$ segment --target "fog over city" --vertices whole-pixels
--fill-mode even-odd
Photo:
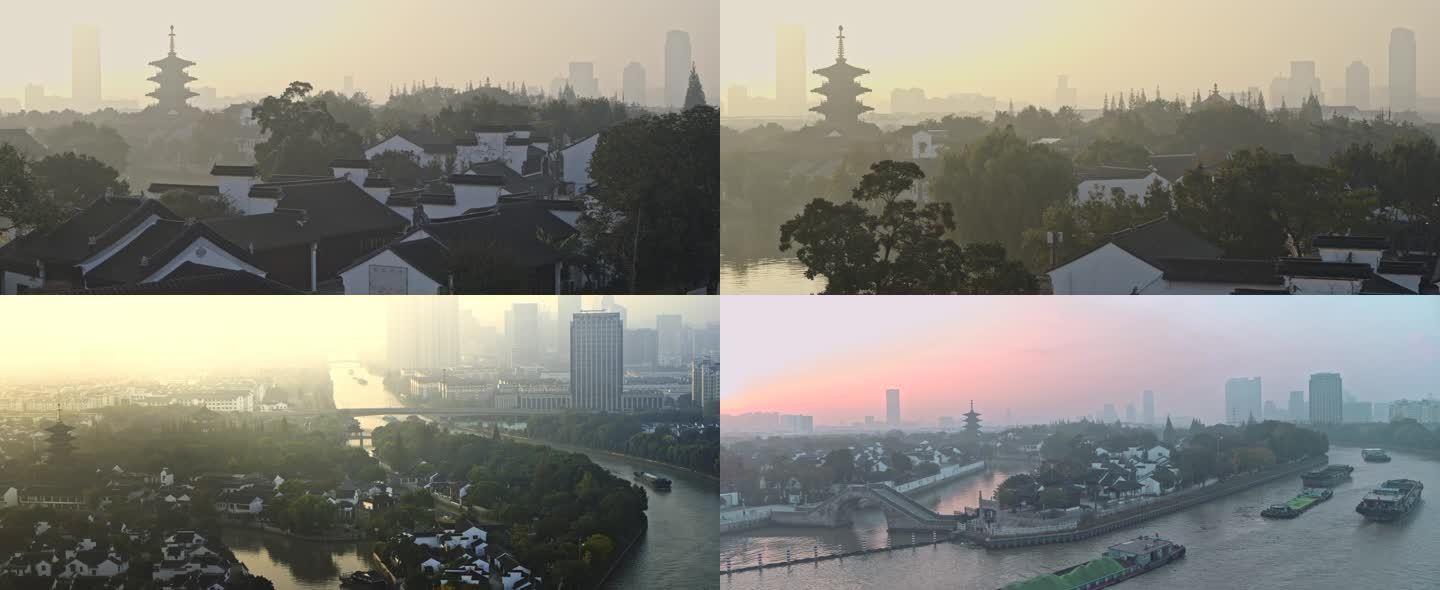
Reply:
[[[569,0],[530,4],[437,0],[397,3],[374,0],[293,2],[262,0],[240,4],[205,1],[154,0],[141,5],[87,0],[60,3],[3,1],[8,31],[0,40],[0,53],[8,56],[0,76],[0,101],[24,97],[27,84],[44,85],[46,94],[71,97],[72,40],[78,38],[77,27],[98,29],[104,99],[150,104],[142,97],[153,89],[150,62],[165,56],[170,25],[175,26],[177,53],[198,64],[190,73],[199,79],[193,86],[214,88],[222,98],[272,94],[294,80],[308,80],[320,88],[341,90],[345,76],[353,76],[353,88],[383,102],[390,88],[421,81],[463,88],[468,81],[524,84],[549,91],[553,79],[565,76],[570,62],[593,62],[603,97],[620,93],[622,69],[631,62],[641,63],[654,83],[662,80],[667,31],[688,31],[697,70],[707,86],[714,86],[719,70],[717,3],[712,0],[633,0],[620,7],[611,4]]]
[[[778,3],[755,0],[730,0],[721,7],[724,60],[721,79],[726,89],[744,85],[752,96],[774,97],[777,26],[796,24],[803,26],[807,71],[831,64],[836,54],[836,27],[845,25],[847,54],[854,65],[870,71],[863,84],[875,91],[866,102],[888,112],[891,89],[922,88],[931,98],[961,93],[976,93],[997,98],[1003,108],[1007,100],[1055,109],[1057,76],[1067,75],[1081,108],[1100,108],[1105,95],[1159,87],[1163,98],[1185,97],[1218,84],[1221,90],[1242,92],[1254,86],[1269,95],[1272,79],[1289,75],[1291,61],[1313,61],[1328,104],[1343,104],[1343,97],[1327,96],[1345,86],[1346,68],[1356,60],[1368,65],[1373,86],[1384,86],[1388,80],[1390,32],[1397,27],[1411,28],[1418,40],[1417,59],[1419,72],[1433,71],[1440,60],[1440,5],[1426,0],[1392,0],[1371,8],[1340,0],[1213,1],[1201,4],[1171,0],[1114,0],[1096,4],[1043,0],[939,2],[904,0],[877,5],[873,2],[802,0]],[[1418,90],[1421,96],[1440,97],[1440,77],[1420,75]],[[809,89],[818,85],[819,78],[811,75]]]
[[[1093,415],[1109,402],[1123,413],[1126,402],[1138,405],[1143,390],[1154,390],[1156,418],[1168,415],[1196,417],[1208,423],[1223,417],[1227,378],[1261,376],[1264,397],[1283,407],[1290,391],[1305,391],[1311,373],[1340,372],[1346,392],[1363,401],[1422,399],[1440,392],[1440,308],[1425,299],[1334,299],[1166,298],[1159,302],[1141,298],[1050,300],[1040,306],[1021,298],[812,298],[744,297],[726,301],[726,333],[722,348],[727,364],[721,399],[723,413],[776,412],[813,415],[816,424],[839,425],[885,415],[885,389],[899,388],[902,419],[907,423],[933,425],[937,416],[960,416],[971,399],[990,424],[1003,425],[1008,411],[1014,422],[1035,423]]]
[[[50,381],[101,375],[152,377],[163,370],[237,370],[289,366],[316,366],[332,359],[359,360],[376,357],[383,352],[388,298],[300,298],[199,296],[191,297],[55,298],[18,298],[8,303],[4,315],[18,333],[27,334],[0,346],[0,382]],[[687,325],[700,326],[719,321],[719,306],[704,298],[618,296],[613,303],[626,308],[626,328],[654,328],[656,314],[681,314]],[[504,313],[517,303],[536,303],[542,315],[556,316],[556,296],[473,296],[460,298],[460,314],[472,313],[478,324],[504,332]],[[583,297],[581,310],[602,309],[601,297]],[[56,329],[56,321],[63,321],[67,329]]]

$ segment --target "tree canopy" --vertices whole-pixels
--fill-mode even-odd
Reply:
[[[253,115],[263,131],[270,133],[269,138],[256,146],[256,160],[262,176],[267,177],[277,173],[327,175],[329,162],[337,158],[358,158],[364,149],[364,140],[357,132],[331,115],[326,101],[305,99],[314,88],[310,83],[293,81],[278,97],[270,96],[263,99],[253,110]]]

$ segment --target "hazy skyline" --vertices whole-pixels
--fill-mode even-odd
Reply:
[[[718,0],[624,0],[624,7],[580,0],[558,0],[541,4],[502,4],[449,0],[419,0],[402,4],[375,0],[290,2],[257,0],[240,5],[176,0],[152,0],[143,5],[86,0],[60,3],[27,3],[17,16],[14,0],[6,0],[10,28],[0,39],[0,55],[10,56],[0,74],[0,97],[22,100],[26,84],[42,83],[50,96],[71,96],[71,32],[76,25],[99,27],[104,98],[149,101],[143,95],[153,89],[151,62],[166,56],[170,24],[176,26],[178,55],[199,64],[189,70],[198,80],[190,87],[215,87],[221,97],[245,94],[276,94],[293,80],[309,81],[319,89],[341,89],[345,76],[354,76],[355,87],[383,103],[391,86],[422,80],[462,86],[468,81],[521,82],[548,89],[552,78],[567,76],[569,61],[592,61],[604,96],[620,93],[622,69],[633,60],[645,66],[649,86],[662,87],[665,37],[671,29],[690,33],[694,60],[708,92],[718,98],[719,59]]]
[[[724,306],[722,413],[764,411],[811,414],[817,424],[842,424],[885,415],[884,389],[900,388],[902,417],[908,422],[933,426],[938,416],[960,416],[973,398],[983,420],[1003,421],[1007,408],[1017,421],[1038,422],[1091,414],[1110,402],[1123,414],[1125,402],[1139,403],[1143,390],[1154,390],[1157,422],[1167,415],[1193,416],[1212,423],[1223,415],[1225,379],[1262,376],[1264,398],[1284,407],[1290,390],[1308,390],[1309,375],[1319,372],[1341,372],[1345,389],[1363,400],[1418,399],[1440,391],[1440,307],[1426,298],[1260,298],[1206,297],[1129,298],[923,297],[809,297],[728,297]]]
[[[0,345],[0,383],[9,378],[25,380],[46,372],[120,373],[141,374],[148,370],[226,367],[307,365],[333,358],[379,353],[386,330],[386,297],[345,297],[157,296],[149,297],[24,297],[8,299],[3,309],[12,336]],[[656,313],[681,313],[686,324],[697,327],[719,320],[719,302],[712,297],[616,296],[615,301],[628,309],[627,327],[653,327]],[[460,309],[473,312],[480,324],[504,329],[504,313],[513,303],[536,302],[554,318],[556,296],[460,296]],[[581,309],[600,309],[601,296],[584,296]]]
[[[1357,59],[1370,66],[1372,86],[1383,86],[1388,79],[1390,31],[1398,26],[1415,30],[1418,43],[1419,92],[1423,96],[1440,96],[1440,76],[1433,73],[1440,60],[1440,4],[1426,0],[1392,0],[1371,10],[1340,0],[1275,0],[1262,3],[1220,0],[1200,4],[1167,0],[1110,0],[1100,3],[1029,0],[939,3],[911,0],[878,4],[853,0],[793,0],[784,4],[754,0],[729,0],[721,7],[722,86],[745,85],[751,95],[774,97],[776,26],[799,23],[806,31],[807,71],[834,62],[836,26],[845,25],[848,62],[873,72],[859,80],[874,91],[862,100],[888,111],[891,89],[920,87],[932,98],[957,93],[978,93],[1053,108],[1057,76],[1068,75],[1083,107],[1099,108],[1105,94],[1144,88],[1151,95],[1158,84],[1164,97],[1189,97],[1198,89],[1243,90],[1254,85],[1269,95],[1272,78],[1289,75],[1290,61],[1314,60],[1325,92],[1345,86],[1344,69]],[[809,88],[818,86],[819,78],[811,74]],[[1329,102],[1343,104],[1343,95]]]

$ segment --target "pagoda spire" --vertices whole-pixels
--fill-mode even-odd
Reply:
[[[186,88],[187,83],[197,80],[184,72],[188,68],[196,64],[177,56],[175,48],[175,32],[172,24],[169,35],[169,52],[167,57],[150,63],[150,65],[159,69],[158,73],[148,79],[157,84],[156,90],[146,95],[157,100],[156,106],[165,111],[172,112],[188,107],[187,100],[199,95]]]
[[[837,36],[838,44],[837,61],[842,63],[845,62],[845,47],[844,42],[845,38],[843,25],[838,26],[839,32]]]
[[[822,114],[828,126],[849,130],[860,124],[859,116],[874,109],[860,102],[859,97],[871,91],[855,81],[858,77],[869,73],[869,71],[847,64],[844,46],[845,37],[843,26],[839,26],[837,37],[837,56],[835,64],[813,71],[826,80],[821,86],[811,91],[826,97],[823,103],[809,110]]]
[[[170,25],[169,44],[169,56],[176,56],[175,43],[175,29],[174,25]]]

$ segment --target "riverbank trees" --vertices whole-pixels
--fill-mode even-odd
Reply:
[[[705,417],[700,410],[676,410],[633,415],[573,413],[531,416],[527,421],[527,435],[545,440],[606,450],[669,464],[713,475],[718,474],[719,428],[714,416]]]

